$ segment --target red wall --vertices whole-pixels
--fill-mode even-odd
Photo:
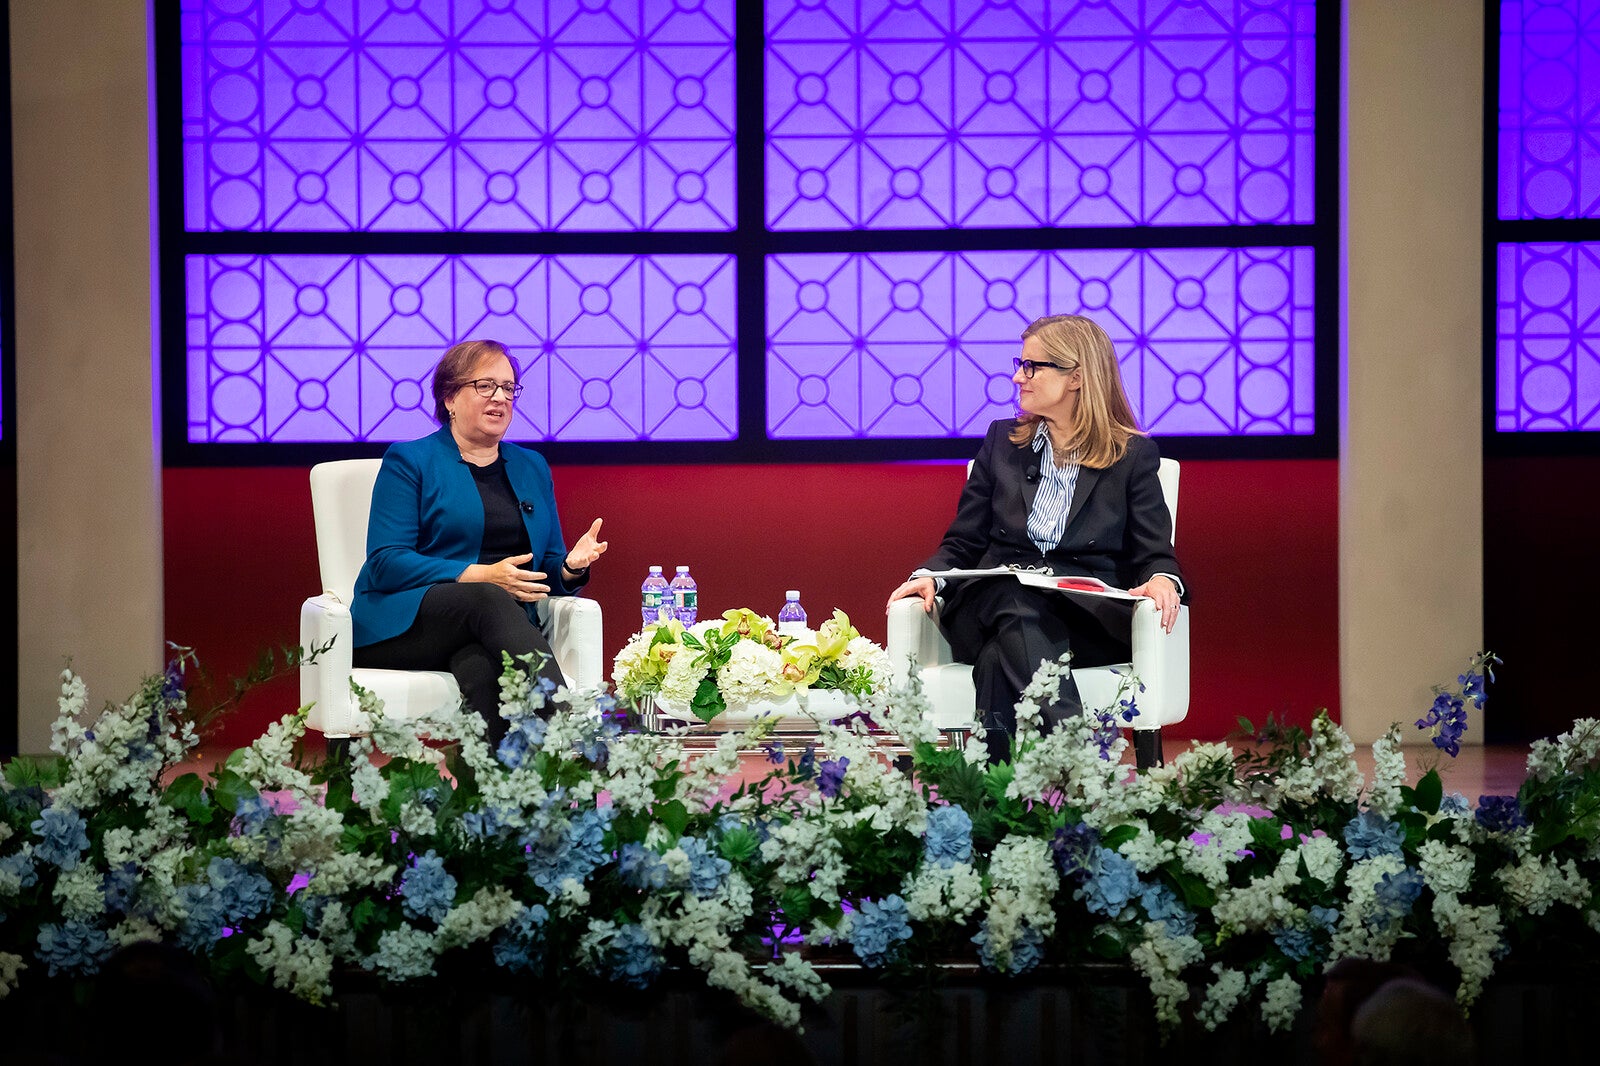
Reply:
[[[623,466],[565,466],[553,472],[568,539],[598,516],[611,546],[588,588],[604,612],[607,661],[638,626],[638,587],[649,565],[690,564],[699,584],[703,616],[738,606],[775,615],[786,588],[797,588],[814,618],[842,608],[867,637],[884,640],[884,600],[895,585],[933,549],[951,516],[965,470],[962,462],[922,463]],[[1259,723],[1270,711],[1304,725],[1320,707],[1338,714],[1337,471],[1333,460],[1184,462],[1176,540],[1192,598],[1192,700],[1188,721],[1165,731],[1170,739],[1221,739],[1242,714]],[[320,591],[306,467],[276,468],[170,468],[164,474],[167,639],[193,647],[214,685],[195,687],[193,699],[203,706],[223,697],[263,651],[297,643],[299,602]],[[296,682],[289,677],[256,690],[222,720],[219,742],[242,746],[298,703]]]

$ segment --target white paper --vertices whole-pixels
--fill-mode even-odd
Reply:
[[[1135,601],[1141,598],[1121,589],[1110,586],[1095,578],[1079,575],[1059,575],[1049,572],[1000,566],[980,569],[967,569],[959,568],[932,572],[918,576],[948,579],[1005,576],[1013,577],[1029,586],[1049,589],[1067,594],[1110,598]],[[1074,587],[1061,587],[1061,581],[1071,581]]]

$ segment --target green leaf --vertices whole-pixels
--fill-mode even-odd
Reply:
[[[1415,788],[1413,804],[1418,810],[1426,814],[1438,813],[1443,797],[1442,779],[1436,770],[1429,770],[1418,782]]]
[[[1208,910],[1215,905],[1217,898],[1215,891],[1200,877],[1181,869],[1166,871],[1184,904],[1192,910]]]
[[[690,815],[684,804],[678,800],[673,800],[653,808],[655,817],[672,835],[674,839],[682,836],[688,826]]]
[[[726,704],[716,683],[714,675],[709,674],[701,680],[691,703],[691,710],[703,722],[710,723],[715,717],[726,709]]]
[[[59,786],[65,780],[67,761],[64,757],[56,755],[44,756],[17,755],[4,764],[4,775],[6,782],[15,788],[37,787],[48,790]]]
[[[1113,828],[1101,837],[1101,846],[1115,852],[1124,844],[1136,838],[1140,831],[1136,826],[1124,824]]]
[[[801,926],[810,921],[815,905],[815,900],[807,886],[791,885],[784,888],[779,899],[779,905],[790,925]]]

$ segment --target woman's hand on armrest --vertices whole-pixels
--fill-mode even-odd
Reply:
[[[886,606],[886,613],[890,606],[897,600],[914,596],[919,597],[922,601],[922,607],[925,612],[931,612],[934,604],[935,592],[935,581],[928,577],[915,577],[901,584],[891,595]]]

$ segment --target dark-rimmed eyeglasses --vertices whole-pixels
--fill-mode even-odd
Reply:
[[[500,381],[488,378],[481,378],[464,382],[462,387],[471,386],[480,397],[488,399],[493,399],[497,391],[504,391],[508,399],[515,399],[523,391],[524,386],[516,382]]]
[[[1013,358],[1012,362],[1015,371],[1020,370],[1026,379],[1032,379],[1036,371],[1042,367],[1064,372],[1068,372],[1077,368],[1046,361],[1037,361],[1021,358]]]

